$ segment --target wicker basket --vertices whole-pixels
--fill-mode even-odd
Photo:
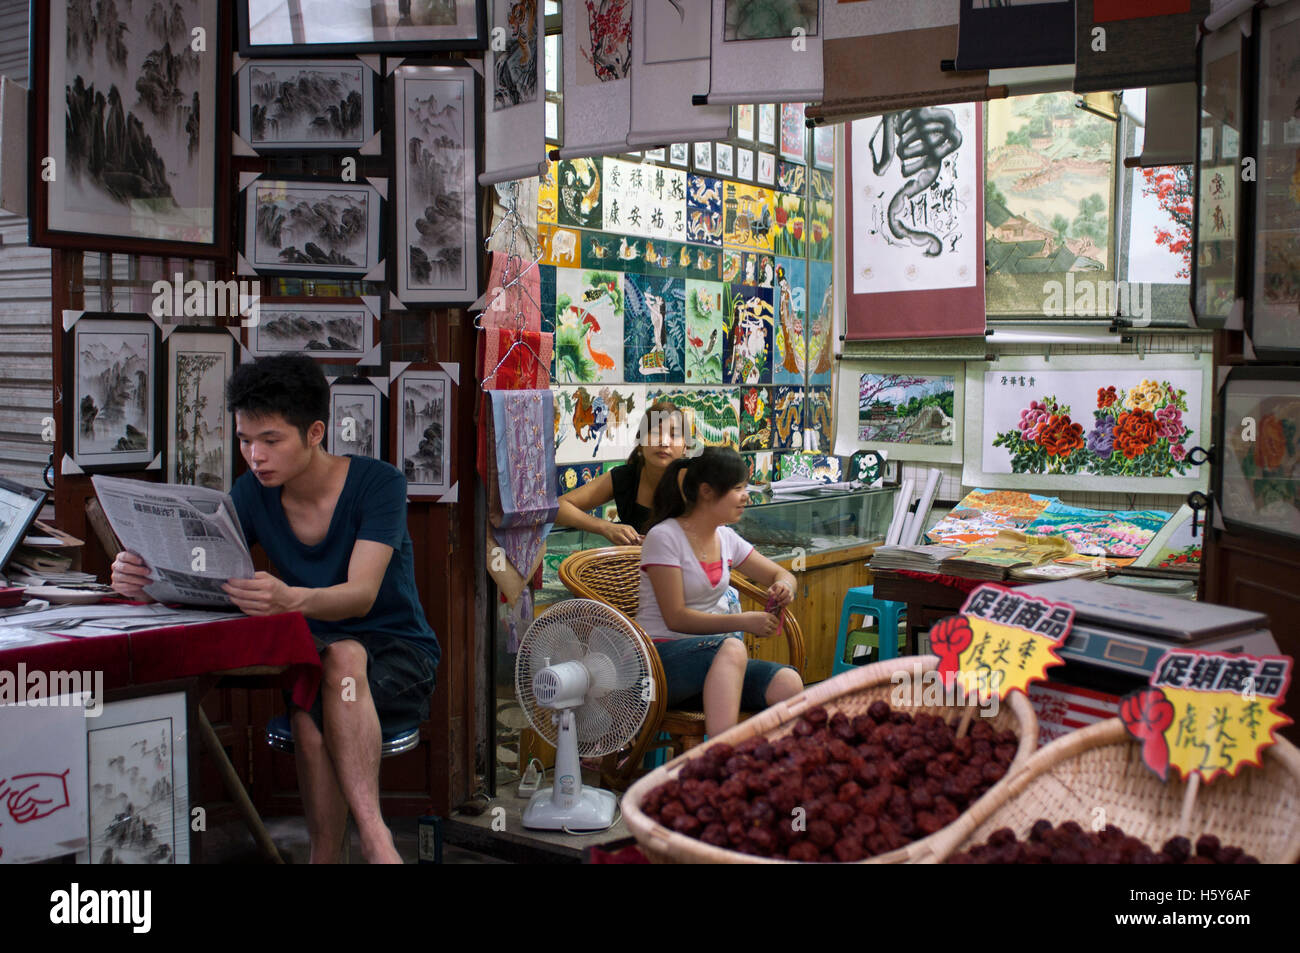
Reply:
[[[863,714],[874,700],[890,701],[896,685],[890,678],[897,672],[909,672],[914,680],[937,666],[936,656],[916,656],[877,662],[830,679],[770,708],[651,772],[630,788],[621,802],[624,819],[647,857],[654,863],[793,863],[783,859],[757,857],[714,846],[670,830],[647,817],[639,807],[648,792],[676,775],[685,763],[721,743],[736,745],[758,734],[775,740],[793,730],[794,723],[807,708],[822,704],[831,715],[840,710],[850,717]],[[976,802],[976,806],[996,796],[1029,759],[1037,746],[1037,721],[1027,697],[1015,692],[989,722],[995,730],[1013,729],[1019,740],[1019,748],[1005,776]],[[949,827],[900,849],[866,859],[860,863],[904,863],[926,853],[926,844],[953,826]],[[959,706],[905,705],[893,706],[900,710],[937,715],[952,723],[970,709]]]
[[[1244,766],[1235,778],[1222,776],[1196,791],[1187,823],[1182,820],[1188,783],[1172,779],[1165,784],[1141,762],[1141,746],[1129,736],[1120,719],[1114,718],[1071,733],[1039,750],[1006,784],[994,789],[959,820],[933,837],[921,862],[942,862],[954,853],[984,843],[997,828],[1011,828],[1022,841],[1039,818],[1058,824],[1072,820],[1089,830],[1098,819],[1113,824],[1157,851],[1170,838],[1181,835],[1193,840],[1205,833],[1217,835],[1225,845],[1239,846],[1265,863],[1294,863],[1300,860],[1300,750],[1282,738],[1263,752],[1262,767]]]

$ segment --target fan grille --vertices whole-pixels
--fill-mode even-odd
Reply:
[[[552,720],[553,710],[541,705],[532,688],[534,675],[550,664],[573,660],[584,661],[589,653],[593,656],[588,664],[598,682],[575,713],[580,758],[598,758],[618,751],[634,737],[647,716],[650,708],[652,668],[647,646],[626,617],[608,605],[589,599],[569,599],[549,607],[532,623],[520,643],[515,670],[516,695],[533,729],[554,746],[558,741],[557,729]]]

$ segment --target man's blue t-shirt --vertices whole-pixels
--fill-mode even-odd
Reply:
[[[280,487],[263,487],[250,471],[236,481],[230,493],[249,547],[259,542],[288,586],[322,588],[345,583],[355,541],[371,540],[390,546],[394,550],[373,606],[365,616],[331,621],[307,619],[312,632],[319,635],[353,634],[363,639],[367,633],[382,633],[413,642],[430,655],[435,666],[440,661],[440,645],[422,610],[415,583],[412,542],[406,522],[406,478],[395,466],[369,457],[349,455],[350,463],[326,536],[317,545],[307,546],[297,539],[281,506]]]

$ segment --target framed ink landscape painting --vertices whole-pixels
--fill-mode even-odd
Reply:
[[[477,113],[479,94],[477,73],[468,66],[404,66],[394,71],[394,125],[396,172],[394,185],[396,281],[395,294],[404,303],[468,304],[478,298],[476,169]]]
[[[487,45],[486,4],[473,0],[263,0],[241,0],[237,4],[239,52],[245,56],[273,56],[363,52],[414,53],[448,49],[481,50]]]
[[[246,63],[238,72],[239,106],[239,132],[247,144],[260,153],[275,151],[356,151],[366,144],[377,130],[375,89],[377,81],[374,71],[358,58],[333,60],[256,60]]]
[[[165,341],[167,393],[166,437],[168,450],[166,470],[168,483],[202,486],[223,491],[231,489],[233,473],[233,419],[225,407],[225,385],[238,359],[235,339],[222,326],[179,328],[171,332]]]
[[[146,468],[159,452],[158,425],[158,327],[147,314],[65,312],[65,326],[69,315],[77,315],[65,333],[63,403],[65,454],[84,471],[101,473]]]
[[[32,5],[33,78],[29,197],[32,245],[179,257],[226,258],[229,215],[225,203],[229,119],[227,29],[217,0],[174,0],[165,6],[122,0],[53,0]]]
[[[336,182],[314,179],[290,180],[266,180],[258,178],[245,189],[244,257],[256,273],[290,273],[363,276],[380,262],[382,246],[380,223],[382,199],[375,187],[366,182]]]

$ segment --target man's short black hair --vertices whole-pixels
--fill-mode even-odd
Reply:
[[[318,364],[305,354],[285,354],[259,358],[252,363],[238,365],[225,386],[228,409],[231,413],[242,412],[255,418],[277,414],[297,428],[306,442],[308,430],[316,420],[328,423],[330,394],[328,383]]]

